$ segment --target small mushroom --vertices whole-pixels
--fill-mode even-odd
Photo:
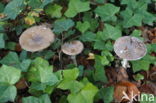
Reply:
[[[48,45],[49,47],[51,43],[55,41],[54,40],[55,37],[53,33],[50,28],[49,28],[44,25],[39,25],[41,26],[34,26],[30,28],[29,28],[22,33],[19,39],[19,42],[22,48],[27,51],[33,52],[40,51],[48,47]]]
[[[77,66],[76,55],[80,54],[83,50],[84,48],[84,47],[83,43],[77,40],[73,40],[75,41],[68,42],[63,44],[61,48],[63,53],[64,53],[71,56],[71,58],[76,66]]]
[[[125,36],[118,38],[115,42],[114,46],[114,50],[117,55],[121,58],[123,59],[122,66],[125,68],[129,67],[128,66],[128,59],[129,61],[132,60],[130,61],[134,60],[138,60],[145,56],[147,51],[145,44],[140,40],[138,38],[129,36]]]

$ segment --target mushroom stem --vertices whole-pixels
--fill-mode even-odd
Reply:
[[[73,62],[77,67],[76,55],[72,55],[71,58],[73,61]]]
[[[130,67],[127,59],[123,59],[122,63],[121,61],[122,66],[126,69],[126,68]]]

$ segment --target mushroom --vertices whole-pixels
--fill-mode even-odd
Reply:
[[[71,56],[71,58],[76,66],[77,66],[76,55],[80,54],[84,48],[84,47],[83,43],[77,40],[72,41],[68,42],[67,42],[63,44],[61,48],[62,52],[66,54]]]
[[[125,36],[118,38],[115,42],[114,46],[114,50],[117,55],[121,58],[123,59],[122,64],[123,67],[125,68],[129,67],[128,62],[129,61],[138,60],[145,56],[147,51],[145,44],[140,40],[138,38],[130,36]]]
[[[50,28],[49,28],[45,25],[42,25],[38,26],[34,26],[30,28],[29,28],[22,33],[19,39],[19,44],[20,42],[21,47],[27,51],[29,51],[33,52],[40,51],[48,47],[48,45],[49,47],[51,43],[54,42],[54,37],[55,37],[53,33]]]

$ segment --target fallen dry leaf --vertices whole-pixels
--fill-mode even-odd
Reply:
[[[21,79],[20,80],[20,81],[15,84],[17,85],[15,85],[17,89],[23,89],[27,88],[27,84],[25,79],[23,78]]]
[[[105,69],[106,73],[107,76],[110,83],[115,82],[126,80],[128,80],[128,73],[127,75],[126,69],[122,68],[124,67],[114,68],[110,68],[112,67],[108,68]]]
[[[145,93],[152,94],[156,95],[156,85],[154,83],[150,82],[147,83],[142,85],[139,89],[141,92]]]
[[[128,97],[130,99],[134,98],[133,97],[133,96],[137,96],[141,93],[140,92],[136,86],[136,85],[128,81],[122,81],[118,82],[115,86],[114,97],[116,102],[121,102],[130,101],[127,99],[123,99],[124,95],[125,97],[124,92]]]

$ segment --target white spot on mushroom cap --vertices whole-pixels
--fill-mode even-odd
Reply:
[[[120,58],[130,60],[136,60],[140,59],[146,55],[147,50],[145,45],[142,41],[135,37],[128,36],[124,36],[119,38],[115,41],[114,48],[115,53],[120,57]]]
[[[82,51],[84,48],[84,47],[83,43],[77,40],[73,40],[75,41],[68,42],[63,44],[61,48],[63,52],[64,53],[68,55],[77,55],[82,52]]]
[[[40,25],[42,26],[34,26],[30,28],[29,28],[22,33],[19,39],[19,42],[21,46],[24,50],[33,52],[38,51],[40,51],[48,47],[48,45],[49,47],[51,43],[55,41],[54,40],[55,37],[53,33],[50,28],[44,27],[46,26]]]

